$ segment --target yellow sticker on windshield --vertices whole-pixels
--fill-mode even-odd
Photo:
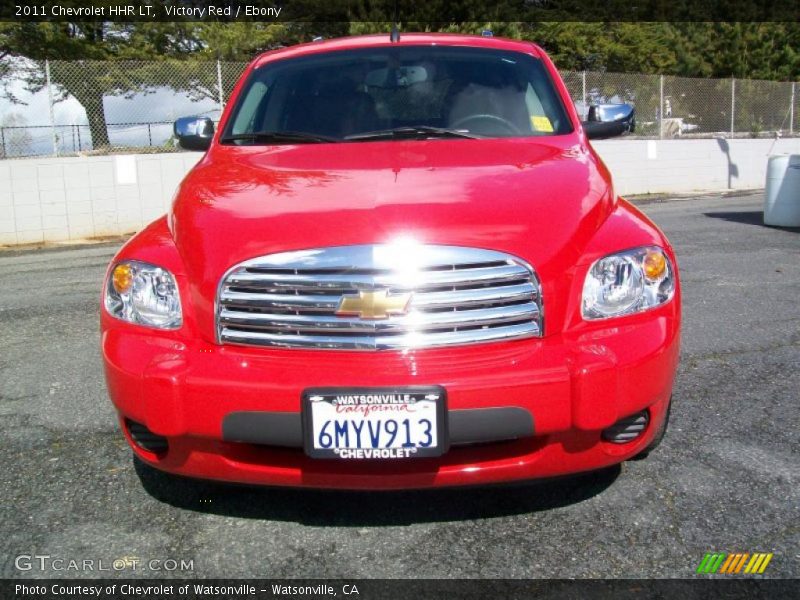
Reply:
[[[553,127],[551,122],[548,117],[544,116],[531,116],[530,118],[532,127],[535,131],[544,132],[553,132]]]

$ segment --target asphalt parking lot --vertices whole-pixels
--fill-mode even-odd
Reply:
[[[663,445],[648,459],[573,480],[480,489],[375,494],[241,488],[166,478],[135,468],[106,395],[99,354],[98,300],[101,278],[116,245],[0,252],[0,447],[3,506],[0,516],[1,577],[93,577],[109,575],[95,571],[17,570],[14,557],[31,553],[55,558],[111,561],[120,558],[193,560],[193,572],[127,571],[130,576],[259,577],[566,577],[692,577],[705,552],[774,552],[766,577],[800,577],[800,230],[769,229],[761,224],[762,193],[644,201],[640,207],[664,229],[676,248],[684,284],[683,350],[670,427]]]

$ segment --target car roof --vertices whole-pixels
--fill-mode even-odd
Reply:
[[[253,67],[257,68],[270,61],[326,52],[375,47],[396,46],[444,45],[494,49],[521,52],[540,56],[543,52],[537,45],[529,41],[486,36],[445,33],[400,33],[399,42],[392,42],[388,33],[345,37],[300,44],[263,53],[255,59]]]

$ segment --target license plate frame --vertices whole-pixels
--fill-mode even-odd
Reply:
[[[310,458],[349,460],[373,462],[397,459],[405,459],[437,457],[445,453],[449,447],[447,421],[447,399],[445,387],[437,385],[416,385],[410,386],[363,387],[328,387],[308,388],[302,392],[302,412],[304,451]],[[377,395],[393,395],[397,397],[408,395],[416,402],[423,401],[435,403],[436,425],[435,423],[436,441],[435,446],[427,447],[416,446],[413,452],[395,452],[388,456],[374,455],[374,452],[362,453],[358,457],[358,452],[341,455],[340,448],[318,448],[314,439],[314,410],[312,405],[317,402],[326,402],[331,403],[334,398],[342,396],[374,396]],[[434,395],[438,397],[434,400],[425,399]],[[387,404],[406,404],[403,402],[395,402]],[[353,419],[352,413],[346,418]],[[373,450],[368,446],[363,450]],[[353,406],[364,406],[364,404],[357,404]],[[367,419],[363,416],[362,421]]]

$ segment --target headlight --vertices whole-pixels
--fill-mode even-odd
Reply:
[[[675,287],[674,272],[670,260],[660,247],[643,247],[607,256],[595,262],[588,273],[583,287],[582,304],[582,315],[584,319],[591,320],[620,316],[643,311],[664,304],[672,298]]]
[[[182,320],[182,314],[178,289],[174,278],[170,272],[157,266],[137,261],[123,261],[116,265],[111,271],[105,286],[105,308],[114,317],[133,323],[164,329],[174,329],[180,327]]]

